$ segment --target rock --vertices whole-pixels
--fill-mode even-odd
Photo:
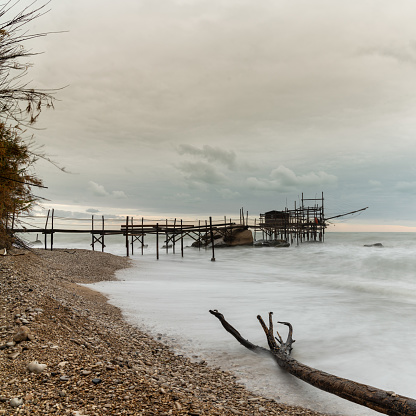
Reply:
[[[27,366],[27,370],[36,374],[39,374],[43,372],[47,367],[47,365],[45,364],[40,364],[36,361],[31,361]]]
[[[224,229],[224,232],[216,231],[218,230],[213,231],[214,247],[225,247],[245,245],[253,245],[253,236],[251,230],[243,226],[239,226],[235,228]],[[210,233],[206,233],[200,240],[196,241],[192,244],[192,247],[205,247],[211,245],[211,237]]]
[[[95,378],[91,381],[94,382],[92,383],[96,385],[102,382],[103,381],[99,378]]]
[[[364,245],[364,247],[383,247],[382,243],[376,243],[372,244]]]
[[[21,327],[20,327],[18,332],[14,335],[13,340],[16,343],[33,339],[31,335],[29,327],[23,326]]]
[[[68,364],[68,361],[63,361],[59,363],[58,362],[58,366],[62,368],[67,364]]]
[[[19,407],[23,405],[23,399],[21,398],[12,398],[10,401],[10,405],[15,408]]]
[[[8,355],[7,354],[7,358],[11,359],[12,360],[16,359],[21,353],[20,351],[17,351],[12,353]]]
[[[253,243],[253,236],[251,230],[245,229],[246,230],[235,229],[231,234],[231,235],[228,239],[228,235],[224,240],[228,245],[233,246],[248,245],[252,245]]]
[[[259,240],[254,243],[254,246],[257,247],[290,247],[290,243],[285,240],[281,239],[277,239],[275,240]]]

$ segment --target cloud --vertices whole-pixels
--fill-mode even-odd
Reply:
[[[122,199],[127,198],[126,193],[125,195],[124,191],[114,191],[110,194],[114,197],[118,199]]]
[[[101,212],[97,209],[89,208],[91,209],[87,209],[86,212],[94,214],[94,213],[98,213]]]
[[[365,55],[377,55],[382,57],[394,59],[398,62],[406,64],[416,64],[416,42],[413,41],[406,44],[398,45],[383,46],[368,48],[361,52]]]
[[[72,211],[66,210],[55,209],[54,212],[54,216],[57,217],[65,218],[82,219],[90,218],[90,216],[85,213],[81,212]]]
[[[327,185],[334,185],[337,181],[337,177],[322,171],[316,172],[312,172],[302,175],[298,175],[293,171],[286,167],[281,165],[270,173],[269,178],[263,178],[249,177],[247,180],[247,184],[253,189],[278,191],[285,192],[305,189],[306,188]]]
[[[122,191],[116,191],[108,192],[103,185],[100,185],[93,181],[89,181],[88,184],[88,188],[93,194],[94,195],[100,197],[106,197],[111,196],[117,199],[127,198],[126,194]]]
[[[194,184],[205,184],[209,185],[218,184],[226,182],[227,177],[212,166],[206,163],[202,162],[198,163],[188,162],[183,162],[177,167],[184,175],[187,180]]]
[[[109,195],[110,194],[106,191],[104,186],[102,185],[100,185],[93,181],[89,181],[88,184],[88,188],[95,196],[104,197]]]
[[[401,181],[402,182],[397,182],[394,189],[400,192],[411,193],[416,193],[416,183],[414,180],[413,182]]]
[[[218,191],[222,198],[225,199],[233,199],[241,196],[242,195],[238,192],[225,188],[223,189],[221,189]]]
[[[208,145],[205,145],[201,148],[186,144],[182,144],[178,146],[178,153],[181,155],[188,154],[196,156],[200,156],[204,158],[210,162],[218,162],[225,165],[230,169],[235,169],[235,164],[236,156],[234,151],[228,151],[221,149],[217,147],[212,147]]]

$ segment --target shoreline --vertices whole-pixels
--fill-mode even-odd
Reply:
[[[105,296],[77,283],[92,283],[104,280],[116,280],[115,272],[130,265],[129,258],[89,250],[61,249],[50,251],[36,249],[32,252],[15,250],[9,255],[0,258],[0,286],[2,294],[0,302],[0,415],[14,413],[31,415],[46,414],[87,416],[96,415],[287,415],[325,416],[324,414],[300,407],[288,406],[249,392],[243,385],[237,383],[234,374],[210,367],[203,361],[196,362],[175,353],[168,347],[125,321],[120,310],[110,304]],[[30,339],[6,347],[23,325],[30,330]],[[48,366],[40,374],[28,373],[27,364],[35,360]],[[15,410],[10,403],[11,399],[23,399],[23,403]]]

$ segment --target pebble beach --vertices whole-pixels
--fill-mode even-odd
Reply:
[[[280,415],[326,416],[321,413],[299,407],[288,406],[250,392],[231,374],[210,366],[196,356],[191,359],[175,353],[170,348],[125,322],[119,309],[109,304],[106,297],[79,284],[115,279],[115,272],[130,265],[128,258],[105,253],[82,250],[13,250],[0,259],[0,415],[35,415],[46,414],[84,416],[105,415]]]

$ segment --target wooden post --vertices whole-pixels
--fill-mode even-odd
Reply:
[[[201,222],[199,219],[198,226],[198,238],[199,244],[198,248],[200,252],[200,250],[202,241],[201,240]]]
[[[47,248],[47,229],[50,212],[50,210],[49,208],[47,215],[47,217],[45,225],[44,239],[45,251]]]
[[[176,218],[174,219],[173,232],[173,239],[172,246],[173,254],[175,254],[175,250],[176,236]]]
[[[131,253],[133,256],[134,252],[134,240],[135,236],[133,236],[133,227],[134,221],[132,216],[131,221],[132,230],[131,241]]]
[[[209,217],[210,225],[211,244],[212,246],[212,256],[211,261],[215,261],[214,243],[214,239],[212,225],[212,217]]]
[[[159,225],[157,222],[156,227],[156,257],[158,261],[159,259]]]
[[[208,224],[206,219],[205,222],[205,227],[206,231],[205,236],[206,234],[206,241],[205,248],[207,251],[208,243]]]
[[[142,234],[141,238],[142,236],[141,242],[142,240],[141,249],[141,253],[143,256],[144,252],[144,228],[143,226],[144,220],[143,216],[142,218]]]
[[[166,218],[166,223],[165,238],[166,252],[168,255],[168,244],[169,246],[168,239],[168,221]]]
[[[256,229],[257,231],[256,224],[256,219],[255,217],[254,224],[254,241],[256,241]]]
[[[180,228],[181,234],[181,257],[185,256],[184,255],[184,251],[183,238],[183,221],[181,218],[181,230]]]
[[[94,215],[92,215],[91,233],[92,237],[92,241],[91,246],[92,246],[92,250],[95,251],[95,247],[94,242],[95,244],[94,231]]]
[[[101,238],[102,252],[104,252],[105,243],[104,236],[105,222],[104,224],[105,219],[104,221],[104,216],[102,216],[102,231]]]
[[[126,239],[126,256],[129,257],[129,242],[128,238],[129,234],[129,216],[127,216],[126,219],[126,235],[125,233]]]
[[[51,252],[53,249],[53,244],[54,230],[53,232],[54,228],[54,209],[52,209],[51,222]]]

